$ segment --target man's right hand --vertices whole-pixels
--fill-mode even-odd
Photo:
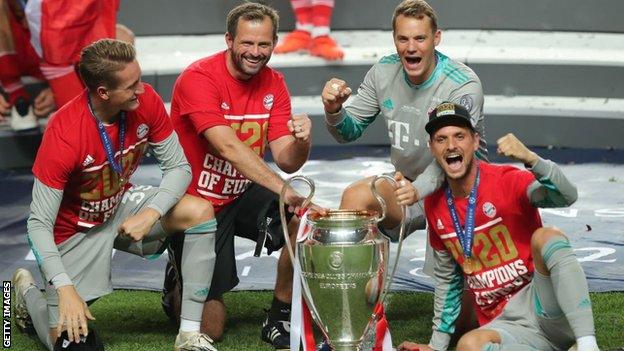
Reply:
[[[306,198],[296,192],[292,187],[288,186],[284,194],[284,203],[288,205],[288,211],[294,213],[298,213],[302,205]]]
[[[288,211],[295,214],[300,215],[302,208],[303,203],[306,198],[297,193],[292,187],[288,186],[288,187],[284,195],[284,203],[288,205]],[[319,206],[313,203],[308,204],[308,208],[323,215],[327,213],[327,209]]]
[[[352,90],[348,86],[345,81],[337,78],[331,78],[325,85],[322,92],[322,99],[324,106],[325,111],[329,113],[337,113],[341,108],[343,103],[348,99],[351,94]]]
[[[63,326],[66,325],[69,341],[74,342],[80,342],[80,334],[88,335],[87,319],[92,320],[96,320],[91,314],[86,303],[78,294],[73,285],[67,285],[58,288],[57,291],[59,299],[59,319],[57,327],[57,334],[59,338],[63,330]]]

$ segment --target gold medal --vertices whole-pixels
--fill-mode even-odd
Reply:
[[[464,260],[462,264],[462,268],[464,272],[464,273],[469,275],[473,273],[476,269],[476,261],[471,257],[464,257]]]

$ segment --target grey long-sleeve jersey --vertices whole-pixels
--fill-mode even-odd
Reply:
[[[72,283],[62,263],[59,251],[54,241],[53,233],[54,225],[63,197],[63,191],[49,187],[35,178],[32,194],[32,201],[30,207],[30,213],[27,224],[28,234],[28,240],[39,265],[47,281],[52,282],[56,288]],[[163,215],[178,202],[185,192],[191,179],[191,170],[178,140],[177,134],[175,132],[161,142],[149,144],[163,172],[163,176],[157,193],[148,206]]]
[[[481,138],[480,147],[476,157],[487,160],[487,151],[484,131],[483,96],[482,86],[478,77],[469,67],[436,51],[436,66],[428,80],[419,85],[412,84],[408,79],[397,54],[384,57],[369,70],[358,90],[357,95],[353,96],[337,114],[326,114],[326,125],[329,132],[338,142],[345,143],[358,139],[379,114],[383,116],[387,126],[391,147],[391,161],[397,171],[402,172],[407,178],[412,180],[421,197],[428,195],[440,186],[444,178],[442,171],[429,152],[427,145],[429,137],[424,128],[428,120],[428,112],[433,110],[438,104],[447,101],[460,104],[469,110],[475,127]]]
[[[436,350],[447,350],[451,335],[454,331],[455,321],[459,314],[461,306],[461,298],[463,290],[464,278],[462,271],[450,252],[433,250],[434,262],[433,266],[435,283],[434,304],[433,331],[429,346]],[[577,199],[577,189],[565,176],[558,165],[551,161],[540,158],[533,168],[528,168],[534,175],[536,180],[529,185],[526,190],[526,195],[532,205],[539,208],[554,207],[566,207],[572,205]]]

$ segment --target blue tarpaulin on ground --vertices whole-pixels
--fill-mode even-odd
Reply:
[[[565,172],[579,189],[579,199],[571,208],[543,210],[542,217],[546,225],[554,225],[563,230],[570,238],[576,254],[587,276],[591,291],[624,291],[624,184],[624,165],[597,163],[562,165]],[[37,273],[37,266],[26,240],[26,220],[31,199],[32,175],[27,171],[4,171],[0,176],[0,275],[3,280],[10,280],[13,271],[19,267],[26,267]],[[340,194],[347,184],[359,178],[392,170],[392,166],[387,162],[387,157],[371,157],[337,160],[310,160],[299,174],[306,175],[315,180],[317,189],[316,202],[334,209],[339,201]],[[160,290],[162,286],[166,256],[150,261],[121,252],[114,252],[112,276],[115,288]],[[241,280],[237,290],[256,290],[273,289],[278,253],[258,258],[253,257],[254,243],[237,237],[236,251],[238,272]],[[433,291],[433,279],[423,273],[425,236],[423,232],[415,232],[405,242],[393,288],[398,290],[419,291]],[[142,165],[133,178],[133,183],[157,185],[160,179],[160,171],[156,165]],[[396,243],[391,246],[396,251]]]

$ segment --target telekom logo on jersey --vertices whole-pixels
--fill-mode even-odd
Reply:
[[[391,142],[391,147],[400,150],[404,150],[402,144],[410,142],[410,137],[409,124],[404,122],[387,119],[388,127],[388,134],[390,138]],[[413,145],[420,146],[420,141],[414,137]]]

